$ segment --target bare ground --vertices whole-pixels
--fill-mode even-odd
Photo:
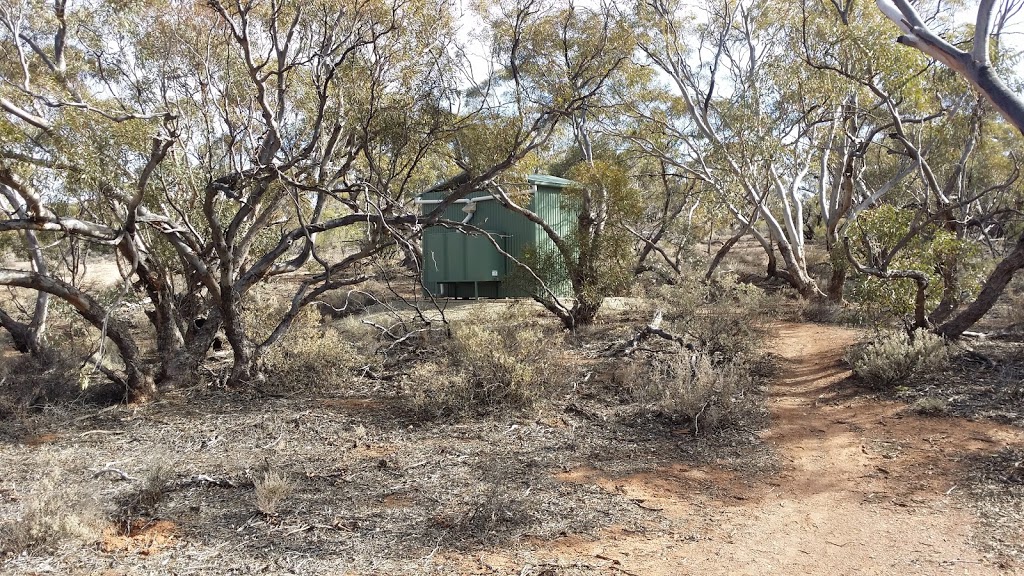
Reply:
[[[1008,444],[1019,446],[1024,437],[1018,428],[954,418],[925,418],[906,414],[905,405],[861,396],[845,380],[849,374],[839,361],[844,350],[853,343],[857,333],[842,328],[792,324],[780,326],[777,348],[787,372],[773,387],[771,405],[773,424],[763,435],[782,461],[778,473],[770,478],[742,479],[713,469],[676,466],[650,473],[619,478],[581,474],[580,481],[592,481],[651,503],[672,523],[667,531],[656,535],[619,533],[586,541],[566,542],[559,554],[600,555],[614,560],[613,570],[636,574],[714,573],[719,574],[1003,574],[1018,568],[1014,558],[986,551],[991,534],[984,529],[961,497],[965,489],[958,485],[967,474],[961,463]],[[709,483],[717,488],[711,494],[705,489]]]
[[[905,405],[865,396],[850,384],[840,358],[859,334],[846,328],[784,323],[774,343],[784,371],[770,391],[771,425],[761,433],[741,432],[712,439],[694,439],[656,422],[640,421],[583,381],[558,409],[526,418],[509,416],[470,422],[424,423],[405,412],[398,391],[386,383],[365,383],[332,397],[246,395],[210,389],[190,390],[141,407],[49,409],[0,427],[0,520],[10,521],[40,496],[41,477],[56,476],[67,492],[99,503],[104,519],[117,512],[110,507],[135,492],[147,472],[166,465],[164,495],[157,505],[104,530],[98,544],[63,542],[0,560],[0,572],[91,574],[643,574],[1003,574],[1019,570],[1020,501],[998,463],[1019,455],[1024,439],[1020,428],[959,418],[928,418],[909,414]],[[285,472],[297,488],[272,517],[255,511],[252,479],[266,465]],[[1006,497],[1007,501],[987,512],[980,504]]]

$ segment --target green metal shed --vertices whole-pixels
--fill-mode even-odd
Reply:
[[[485,230],[494,242],[481,234],[473,235],[440,227],[429,228],[423,234],[423,284],[426,292],[436,297],[465,298],[504,298],[529,296],[523,284],[510,281],[517,266],[494,247],[495,242],[505,252],[520,260],[529,248],[541,251],[554,249],[554,245],[543,229],[523,216],[504,208],[488,192],[478,192],[449,206],[444,213],[444,219],[465,222]],[[563,236],[569,234],[575,224],[575,213],[568,208],[561,194],[573,181],[547,175],[530,175],[526,181],[532,192],[528,208],[540,216]],[[447,192],[425,193],[416,200],[421,206],[421,214],[429,213],[443,200]],[[564,296],[568,287],[555,283],[554,290]]]

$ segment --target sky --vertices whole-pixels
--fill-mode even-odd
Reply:
[[[455,9],[460,18],[459,38],[466,46],[473,72],[474,80],[478,83],[488,76],[490,59],[487,49],[478,36],[483,27],[482,21],[472,8],[473,0],[454,0]],[[1010,48],[1024,55],[1024,9],[1010,18],[1001,40]],[[958,11],[956,18],[957,24],[974,24],[978,1],[969,1],[965,7]],[[596,7],[600,2],[593,0],[573,0],[576,6]],[[1024,79],[1024,56],[1015,66],[1016,74]],[[1022,0],[1000,0],[1000,5],[1005,2],[1020,3]],[[696,7],[704,2],[690,2]],[[894,40],[898,31],[894,23]]]

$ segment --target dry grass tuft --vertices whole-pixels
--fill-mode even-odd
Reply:
[[[285,474],[273,469],[267,469],[257,474],[254,480],[254,490],[257,510],[267,516],[273,516],[278,513],[283,502],[295,492],[295,485]]]
[[[948,403],[943,399],[938,397],[930,396],[921,398],[911,404],[911,410],[919,415],[930,416],[938,416],[947,414],[949,410]]]
[[[156,509],[163,500],[167,492],[171,489],[174,472],[173,468],[168,462],[160,460],[154,463],[140,480],[139,484],[120,497],[117,516],[117,523],[122,534],[129,534],[140,518],[148,518],[156,515]]]

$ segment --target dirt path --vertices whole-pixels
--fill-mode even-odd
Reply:
[[[771,395],[772,424],[764,435],[780,459],[780,471],[748,480],[726,471],[678,466],[638,476],[610,478],[583,470],[566,475],[568,480],[592,482],[624,494],[662,515],[661,529],[637,533],[613,532],[592,540],[565,538],[551,551],[563,567],[570,557],[602,572],[636,574],[1006,574],[1015,570],[985,556],[972,541],[977,519],[957,504],[957,461],[973,452],[990,450],[1023,440],[1020,430],[953,418],[927,418],[908,414],[905,405],[868,399],[839,383],[849,375],[840,358],[857,337],[856,332],[843,328],[800,324],[780,325],[775,346],[782,358],[783,372]]]

